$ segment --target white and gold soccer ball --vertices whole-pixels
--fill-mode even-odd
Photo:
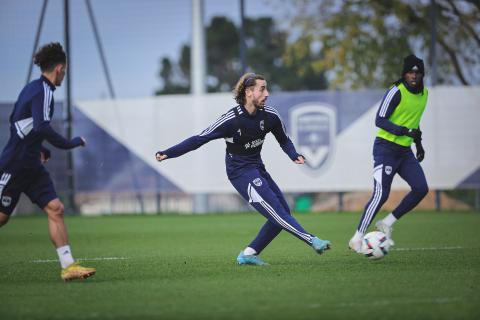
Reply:
[[[362,244],[361,252],[368,258],[374,260],[380,259],[387,255],[390,249],[391,245],[391,240],[387,238],[387,237],[383,232],[377,231],[372,232],[368,233],[364,236]]]

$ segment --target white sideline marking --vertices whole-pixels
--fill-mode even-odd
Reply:
[[[438,304],[451,303],[461,301],[463,300],[459,298],[437,298],[435,299],[427,299],[405,300],[387,300],[369,301],[367,306],[385,306],[394,305],[417,304]],[[335,304],[328,304],[324,305],[320,304],[314,304],[307,306],[310,308],[326,308],[330,307],[337,308],[352,308],[359,307],[364,308],[366,304],[365,302],[342,302]]]
[[[430,250],[434,251],[439,250],[454,250],[463,249],[463,247],[459,246],[451,246],[449,247],[429,247],[411,248],[391,248],[392,251],[426,251]]]
[[[127,257],[97,257],[93,258],[82,258],[76,259],[74,260],[83,261],[97,261],[116,260],[123,260],[130,259]],[[33,260],[29,262],[36,263],[42,263],[59,262],[59,260],[57,259],[36,259],[38,260]]]

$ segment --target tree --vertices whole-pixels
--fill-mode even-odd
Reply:
[[[182,84],[175,81],[175,77],[176,75],[174,71],[174,67],[171,62],[169,58],[164,57],[161,61],[161,66],[162,64],[161,70],[159,74],[163,81],[163,88],[156,91],[156,95],[163,94],[172,94],[187,93],[189,92],[189,88],[188,84]]]
[[[319,58],[318,53],[314,53],[311,49],[311,37],[303,38],[294,44],[287,43],[288,32],[276,29],[274,20],[268,16],[256,19],[245,19],[245,41],[247,45],[246,53],[248,69],[266,76],[269,82],[269,88],[281,90],[301,90],[322,89],[326,88],[326,81],[322,70],[314,67],[313,63]],[[237,80],[241,75],[241,67],[239,59],[239,30],[233,22],[224,17],[214,17],[206,29],[208,92],[224,92],[232,90]],[[161,70],[159,74],[163,82],[163,88],[158,90],[155,94],[163,94],[176,93],[172,88],[182,87],[187,93],[189,89],[190,57],[190,46],[184,44],[177,64],[173,64],[166,58],[162,59]],[[300,49],[292,50],[290,46]]]
[[[316,68],[328,70],[331,88],[349,88],[382,87],[399,78],[403,57],[413,52],[420,56],[428,57],[431,41],[431,15],[436,12],[437,37],[438,46],[437,53],[438,83],[454,84],[459,83],[466,85],[480,83],[480,6],[478,0],[435,0],[437,10],[432,10],[431,1],[391,0],[380,1],[370,0],[348,0],[344,1],[326,0],[320,2],[305,0],[292,0],[298,10],[294,15],[293,26],[299,29],[302,36],[309,36],[320,44],[322,55],[315,63]],[[428,67],[430,59],[425,59]],[[431,70],[427,68],[426,74]]]

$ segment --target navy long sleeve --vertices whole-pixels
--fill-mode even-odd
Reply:
[[[408,129],[402,126],[399,126],[390,121],[389,118],[400,103],[401,99],[401,95],[400,91],[397,86],[392,86],[387,92],[383,98],[377,113],[375,122],[376,126],[387,131],[388,132],[398,136],[404,135]]]
[[[180,156],[184,154],[197,149],[209,141],[221,138],[225,138],[228,134],[228,123],[225,122],[232,119],[231,117],[226,117],[226,113],[218,119],[210,126],[199,134],[186,139],[178,144],[173,146],[166,150],[160,152],[166,155],[170,158],[175,158]]]
[[[40,91],[32,100],[31,106],[31,110],[33,121],[33,130],[40,134],[47,141],[54,146],[61,149],[71,149],[80,146],[82,143],[81,139],[78,137],[68,140],[58,133],[51,127],[50,122],[51,114],[53,114],[53,110],[50,110],[50,106],[54,105],[53,98],[52,96],[50,104],[48,108],[45,105],[45,101],[44,92]]]
[[[277,111],[270,107],[266,107],[267,112],[269,110],[273,111],[276,116],[275,122],[271,131],[275,137],[282,149],[289,157],[293,161],[297,160],[299,155],[294,147],[293,143],[289,137],[286,133],[285,127]]]

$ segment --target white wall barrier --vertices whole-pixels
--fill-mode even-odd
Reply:
[[[327,92],[305,92],[272,94],[268,104],[279,110],[287,129],[299,152],[306,155],[309,166],[295,165],[283,152],[272,135],[268,134],[262,154],[267,169],[285,192],[351,191],[370,190],[372,185],[372,145],[376,132],[375,115],[384,91],[377,90],[349,93]],[[235,104],[231,94],[210,94],[202,96],[176,95],[130,100],[79,101],[75,104],[82,113],[112,137],[134,153],[141,160],[184,192],[201,192],[222,193],[234,191],[226,177],[224,164],[225,144],[223,140],[214,141],[182,157],[159,163],[154,160],[155,152],[173,145],[193,135],[198,134]],[[459,186],[480,188],[480,87],[430,87],[428,104],[421,125],[426,156],[422,163],[431,189],[453,189]],[[408,186],[398,176],[394,181],[393,189],[404,189]]]

